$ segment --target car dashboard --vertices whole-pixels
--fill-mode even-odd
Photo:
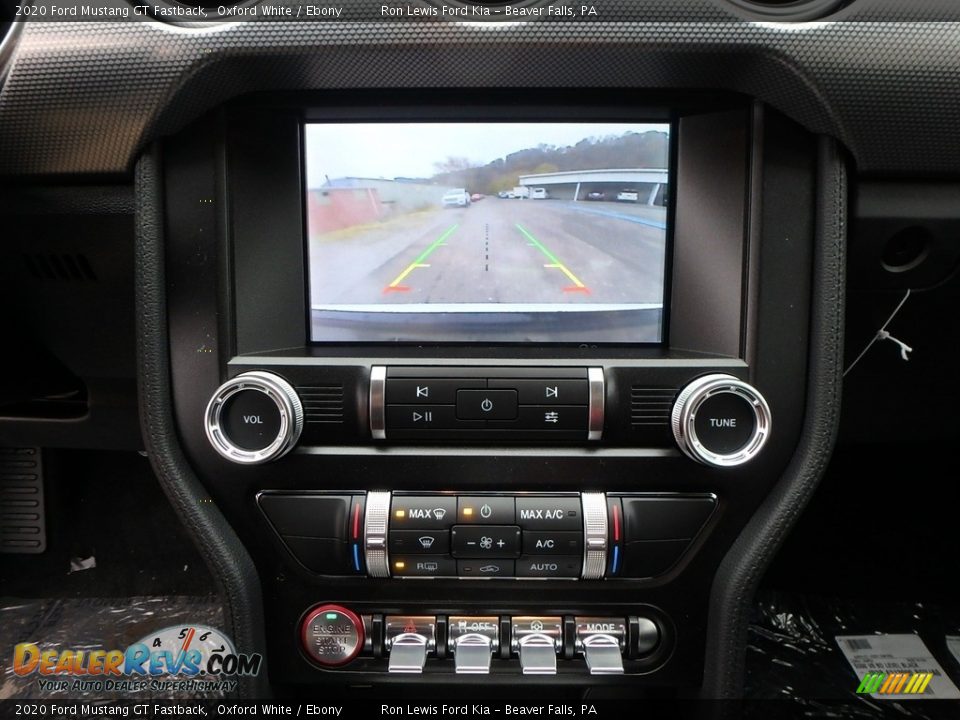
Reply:
[[[754,593],[827,469],[841,425],[841,397],[867,414],[917,406],[916,384],[890,389],[890,405],[870,410],[871,384],[842,376],[862,344],[893,297],[948,285],[958,262],[956,89],[958,12],[950,3],[805,0],[616,0],[579,4],[544,2],[251,3],[203,8],[182,2],[65,4],[43,1],[17,6],[0,50],[0,276],[12,352],[0,397],[0,447],[143,451],[163,492],[202,557],[223,602],[223,626],[237,648],[266,657],[266,671],[240,679],[238,696],[509,697],[691,699],[743,697],[745,647]],[[949,408],[929,410],[941,433],[950,434]],[[886,432],[855,413],[880,443]]]

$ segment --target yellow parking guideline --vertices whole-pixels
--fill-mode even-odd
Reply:
[[[545,264],[544,267],[558,269],[565,274],[576,287],[580,289],[586,289],[586,287],[558,258],[541,243],[528,231],[519,224],[516,224],[517,229],[529,240],[531,244],[539,249],[553,263],[549,264]]]
[[[431,266],[422,262],[454,232],[458,228],[458,223],[449,228],[419,256],[399,275],[388,285],[388,289],[397,287],[414,269]]]

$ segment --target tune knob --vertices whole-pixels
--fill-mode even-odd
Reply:
[[[771,413],[765,398],[751,385],[727,374],[712,374],[694,380],[679,395],[672,410],[671,423],[675,440],[686,455],[701,463],[722,467],[731,467],[746,463],[758,454],[769,437],[771,426]]]
[[[230,379],[217,389],[207,406],[205,416],[205,429],[208,440],[217,452],[227,459],[240,464],[259,464],[281,457],[297,443],[303,426],[303,408],[297,393],[289,383],[277,375],[262,371],[250,371]]]

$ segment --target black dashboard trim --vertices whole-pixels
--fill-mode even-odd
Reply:
[[[216,505],[208,501],[208,494],[187,462],[180,445],[171,410],[172,406],[168,344],[164,250],[163,197],[160,152],[153,148],[139,159],[136,174],[136,230],[137,375],[141,426],[148,456],[162,488],[185,526],[220,587],[228,630],[238,648],[266,656],[261,589],[258,575],[250,555]],[[264,698],[270,695],[266,670],[257,676],[240,680],[237,692],[241,698]]]
[[[734,698],[742,696],[748,623],[754,597],[765,570],[815,490],[831,456],[839,425],[842,377],[847,213],[847,181],[845,160],[836,142],[821,137],[818,150],[817,215],[811,312],[806,412],[803,430],[796,451],[785,472],[727,553],[714,579],[711,592],[702,696],[710,698]]]

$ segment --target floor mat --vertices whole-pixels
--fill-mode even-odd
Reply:
[[[39,599],[0,598],[0,667],[4,668],[0,682],[0,699],[140,699],[168,697],[181,698],[193,697],[218,698],[226,694],[223,689],[197,691],[195,684],[186,683],[181,676],[159,675],[143,682],[143,689],[132,691],[129,685],[116,687],[122,680],[118,677],[111,688],[110,676],[75,673],[39,673],[39,654],[47,650],[84,651],[87,664],[93,651],[122,650],[142,641],[151,648],[169,648],[175,654],[185,646],[178,636],[193,638],[197,634],[196,647],[207,628],[223,628],[223,609],[217,597],[170,596],[166,597]],[[19,669],[24,670],[34,663],[37,668],[23,675],[18,674],[15,652],[20,643],[34,646],[21,651]]]
[[[948,638],[960,636],[960,608],[920,603],[886,602],[862,598],[842,599],[766,591],[758,599],[749,632],[746,692],[752,717],[764,717],[764,701],[776,701],[777,717],[898,718],[939,720],[960,717],[960,700],[937,700],[937,687],[960,685],[959,643],[952,653]],[[883,688],[883,676],[861,688],[866,673],[888,676],[907,670],[903,684],[891,683],[886,689],[909,689],[914,670],[919,677],[929,669],[923,660],[904,658],[905,665],[882,659],[862,675],[853,669],[844,654],[854,648],[866,649],[881,643],[870,640],[881,635],[903,636],[913,644],[921,640],[940,668],[932,671],[933,676],[943,672],[947,680],[934,680],[919,694],[890,691],[884,699],[857,689]]]

